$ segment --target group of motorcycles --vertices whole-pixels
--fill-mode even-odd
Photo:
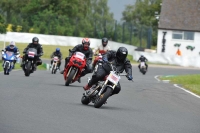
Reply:
[[[90,94],[83,93],[83,95],[81,99],[82,104],[87,105],[91,102],[93,103],[95,108],[99,108],[104,104],[105,104],[107,100],[110,96],[114,90],[116,86],[120,80],[121,79],[120,76],[125,76],[127,75],[123,75],[111,64],[113,63],[107,63],[110,65],[111,69],[110,73],[109,75],[105,77],[103,81],[100,81],[96,84],[92,86],[92,90],[94,90],[90,92]],[[69,62],[64,70],[63,77],[64,75],[65,85],[68,86],[76,81],[80,78],[81,74],[81,73],[85,67],[86,63],[86,58],[84,54],[80,52],[74,52],[71,57],[69,61]],[[95,58],[93,64],[94,69],[96,69],[102,62],[101,63],[102,55],[100,54],[96,55],[95,54]],[[88,83],[89,81],[91,79],[88,79]],[[68,51],[72,52],[71,50]]]
[[[110,74],[105,77],[103,81],[100,81],[96,84],[92,86],[92,90],[94,90],[89,94],[83,93],[83,95],[81,99],[82,104],[87,105],[91,102],[93,103],[95,108],[99,108],[104,104],[105,104],[107,100],[110,96],[114,90],[121,78],[120,76],[125,76],[127,75],[123,75],[111,64],[113,63],[107,63],[110,65],[111,69]],[[73,53],[66,67],[63,74],[65,82],[65,86],[68,86],[76,81],[80,78],[81,74],[85,67],[86,63],[86,58],[84,54],[80,52],[74,52],[70,50],[69,51]],[[37,55],[37,50],[33,48],[29,48],[25,54],[25,59],[22,68],[25,72],[25,76],[29,76],[34,70],[35,72],[36,64],[35,59]],[[6,52],[2,51],[2,55],[4,62],[3,61],[4,74],[8,73],[12,70],[13,66],[13,61],[20,57],[18,56],[20,55],[15,55],[11,52]],[[58,69],[57,64],[58,66],[59,59],[56,55],[53,59],[53,63],[51,69],[51,73],[54,74],[56,73]],[[102,54],[97,54],[94,60],[94,63],[96,63],[96,67],[95,65],[94,68],[95,70],[100,64],[101,66],[101,61],[97,62],[97,60],[102,60]],[[144,74],[146,73],[145,65],[142,62],[140,63],[141,67],[140,71]],[[91,79],[88,79],[88,83],[89,81]]]
[[[24,58],[25,58],[22,68],[25,74],[25,76],[28,76],[36,70],[36,64],[37,50],[34,48],[29,48],[25,54],[23,55],[25,56],[20,58]],[[6,75],[10,75],[9,74],[12,70],[14,66],[14,61],[18,60],[20,57],[20,54],[14,54],[13,52],[7,51],[2,50],[2,57],[3,61],[2,65],[4,70],[4,74]]]

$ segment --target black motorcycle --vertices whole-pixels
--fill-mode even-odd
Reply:
[[[32,74],[36,69],[36,65],[37,51],[35,48],[29,48],[25,54],[24,57],[25,55],[24,59],[25,58],[23,65],[23,69],[25,73],[25,76],[29,76],[31,72]]]

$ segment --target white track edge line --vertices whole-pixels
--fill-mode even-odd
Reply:
[[[159,81],[161,80],[157,78],[161,75],[156,75],[154,78],[158,81]]]
[[[188,93],[198,98],[200,98],[200,96],[197,95],[192,92],[185,89],[181,87],[176,84],[174,84],[174,86],[182,90],[183,90]]]

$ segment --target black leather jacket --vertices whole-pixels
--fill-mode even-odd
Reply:
[[[55,57],[53,56],[58,56],[59,59],[62,60],[62,53],[60,51],[59,53],[55,51],[51,54],[51,58]]]
[[[142,56],[144,57],[140,57],[138,60],[138,62],[141,61],[139,62],[144,62],[148,61],[146,57]]]
[[[105,54],[104,54],[102,58],[107,58],[110,63],[111,61],[113,65],[116,66],[117,70],[122,73],[124,71],[125,69],[125,71],[128,75],[132,75],[132,66],[130,62],[127,58],[123,61],[125,62],[119,62],[116,57],[116,51],[111,50],[109,51]],[[103,66],[107,71],[110,71],[110,69],[108,69],[108,65],[107,67],[106,63],[104,63]]]
[[[88,50],[84,50],[83,47],[83,45],[81,44],[79,44],[75,46],[72,50],[72,52],[83,52],[81,53],[85,54],[87,60],[87,64],[91,64],[92,62],[93,52],[91,48],[90,49],[90,46]],[[68,55],[70,56],[73,54],[71,53]]]
[[[37,50],[37,54],[40,56],[44,55],[43,54],[43,50],[42,45],[38,43],[38,44],[29,43],[27,47],[24,49],[23,53],[27,53],[25,52],[30,48],[36,48]]]

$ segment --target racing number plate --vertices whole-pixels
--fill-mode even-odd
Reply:
[[[76,52],[75,56],[78,58],[82,59],[82,61],[85,57],[85,55],[84,54],[80,52]]]
[[[54,57],[54,61],[58,61],[58,57]]]
[[[116,85],[117,85],[120,79],[120,76],[117,75],[113,72],[111,72],[107,78],[109,81]]]
[[[35,56],[35,52],[33,52],[29,51],[28,54],[29,57],[34,57]]]
[[[144,67],[145,65],[144,61],[143,63],[142,61],[140,64],[141,67]]]

